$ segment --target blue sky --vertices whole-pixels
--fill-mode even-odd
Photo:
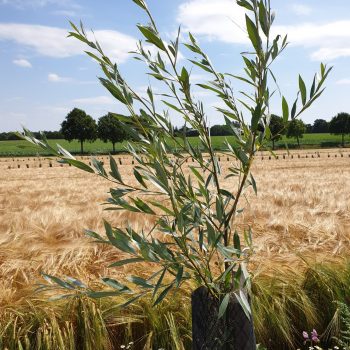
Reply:
[[[122,111],[120,107],[98,83],[99,68],[92,60],[83,54],[84,47],[73,39],[67,39],[68,20],[75,22],[83,21],[86,27],[94,29],[97,38],[105,49],[120,65],[120,69],[137,91],[144,93],[149,80],[144,74],[143,64],[132,59],[128,52],[132,50],[140,36],[135,25],[147,21],[140,9],[130,0],[0,0],[0,131],[20,130],[22,124],[33,130],[57,130],[68,112],[75,107],[81,108],[96,119],[110,111]],[[272,0],[272,5],[276,12],[276,32],[288,33],[291,44],[274,66],[283,94],[291,101],[295,96],[298,72],[309,82],[322,61],[335,67],[328,82],[325,94],[303,117],[304,121],[310,123],[317,118],[329,119],[340,111],[350,112],[350,2],[346,0],[321,1],[317,0],[296,1]],[[190,30],[199,40],[219,71],[239,73],[242,67],[239,53],[247,48],[247,36],[233,23],[242,24],[243,14],[232,0],[148,0],[149,5],[165,38],[169,40],[174,34],[178,25],[182,24],[186,40],[186,30]],[[215,98],[198,89],[197,96],[205,102],[211,124],[221,123],[222,119],[214,112]],[[207,77],[194,68],[192,77],[194,84]],[[272,112],[280,115],[280,104],[274,103]],[[155,90],[161,93],[161,85],[154,83]],[[183,47],[180,52],[187,57],[187,50]],[[179,120],[174,119],[175,124],[180,124]]]

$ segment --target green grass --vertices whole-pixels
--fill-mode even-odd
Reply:
[[[40,149],[30,144],[29,142],[20,140],[22,141],[0,141],[0,156],[26,156],[49,155]],[[341,142],[341,136],[326,134],[305,134],[304,136],[300,141],[302,148],[338,147]],[[109,143],[105,143],[100,140],[98,140],[92,143],[84,142],[84,151],[88,154],[107,154],[112,152],[112,145]],[[77,141],[70,142],[63,140],[49,140],[50,145],[55,147],[57,143],[72,153],[80,153],[80,143]],[[228,137],[214,136],[212,138],[214,147],[218,150],[225,150],[224,142],[225,138],[232,142],[234,137]],[[284,148],[286,142],[289,148],[296,148],[297,144],[295,139],[288,139],[285,137],[275,144],[277,148]],[[126,143],[116,144],[116,151],[120,152],[124,151]],[[189,139],[192,145],[196,145],[199,144],[199,138],[194,137]],[[349,142],[349,139],[345,140]]]
[[[20,140],[18,141],[0,141],[0,156],[35,156],[39,154],[42,155],[50,155],[39,148],[24,140]],[[92,143],[88,142],[84,143],[84,152],[89,154],[94,153],[108,153],[112,152],[112,145],[109,143],[105,143],[99,140]],[[63,139],[58,140],[49,140],[49,144],[55,148],[57,143],[58,144],[69,151],[73,153],[80,153],[80,143],[76,141],[69,142]],[[121,144],[117,144],[116,147],[117,151],[121,151],[125,147],[126,143]]]

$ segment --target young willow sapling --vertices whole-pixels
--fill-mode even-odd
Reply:
[[[98,79],[115,99],[126,107],[128,115],[112,114],[132,137],[125,150],[134,158],[133,175],[136,181],[123,177],[114,158],[110,157],[110,169],[106,170],[103,163],[92,157],[92,167],[74,158],[69,152],[60,147],[56,150],[49,146],[45,138],[38,140],[25,128],[24,135],[27,140],[49,151],[66,163],[91,173],[95,173],[113,183],[108,201],[109,209],[121,210],[154,217],[155,223],[151,230],[136,230],[130,225],[126,227],[114,227],[105,221],[105,236],[88,230],[86,234],[98,242],[110,245],[127,255],[127,259],[117,261],[110,266],[115,268],[128,264],[147,262],[159,268],[147,277],[131,276],[125,282],[103,277],[103,282],[110,288],[106,291],[93,291],[76,279],[61,279],[54,276],[44,275],[50,283],[42,286],[46,289],[58,287],[69,290],[68,295],[83,293],[95,298],[124,294],[129,295],[125,306],[146,295],[151,295],[156,306],[173,290],[189,282],[191,286],[205,286],[212,297],[220,300],[219,318],[225,314],[229,297],[233,292],[246,314],[250,318],[250,306],[247,295],[243,290],[250,287],[247,265],[253,249],[251,228],[239,233],[234,221],[242,210],[240,200],[251,187],[256,194],[257,188],[251,169],[256,154],[272,138],[269,126],[271,121],[270,103],[273,93],[270,89],[270,79],[279,91],[271,66],[287,45],[287,36],[271,37],[271,28],[275,17],[268,0],[238,0],[237,4],[246,9],[245,22],[247,35],[251,44],[250,52],[242,53],[244,72],[241,76],[218,72],[193,35],[188,33],[188,42],[181,47],[188,50],[192,58],[185,62],[179,59],[181,31],[180,27],[174,42],[164,40],[148,7],[144,0],[132,0],[147,14],[150,24],[137,26],[147,45],[140,41],[134,54],[136,59],[143,62],[148,68],[148,75],[164,85],[164,92],[156,97],[150,85],[142,96],[130,85],[119,70],[119,66],[110,59],[96,40],[91,40],[81,22],[79,27],[72,23],[70,36],[86,44],[89,49],[86,53],[100,65],[104,76]],[[227,173],[222,173],[218,154],[213,148],[209,124],[204,103],[194,97],[189,66],[206,72],[212,79],[195,86],[215,95],[221,101],[216,109],[234,133],[234,142],[226,142],[227,149],[224,153],[234,160]],[[322,94],[325,81],[331,69],[322,64],[320,73],[314,77],[309,93],[302,77],[297,78],[299,87],[296,99],[290,107],[286,99],[281,95],[281,109],[284,123],[299,117]],[[170,115],[180,115],[187,127],[196,130],[199,135],[199,145],[193,146],[185,135],[175,137]],[[246,86],[246,90],[235,95],[233,85],[235,81]]]

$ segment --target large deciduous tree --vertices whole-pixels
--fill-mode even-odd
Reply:
[[[350,134],[350,115],[347,113],[341,112],[343,113],[340,113],[336,116],[331,119],[329,126],[329,131],[333,134],[342,136],[342,145],[344,148],[345,144],[345,136],[346,134]]]
[[[300,138],[303,138],[303,136],[306,131],[306,127],[303,121],[299,119],[295,119],[291,121],[290,121],[288,125],[287,132],[287,137],[290,138],[296,138],[297,140],[298,146],[300,149]]]
[[[314,122],[312,129],[312,132],[315,133],[328,133],[329,131],[329,124],[326,120],[322,119],[316,119]]]
[[[285,129],[285,123],[284,123],[282,118],[278,116],[273,114],[272,116],[271,114],[270,127],[269,125],[270,131],[270,139],[272,143],[272,148],[274,151],[275,147],[275,142],[280,140],[281,139],[283,134],[285,134],[286,130]]]
[[[113,147],[113,152],[115,152],[115,143],[122,142],[128,138],[128,134],[124,127],[112,113],[108,113],[108,114],[100,118],[98,122],[98,137],[103,141],[107,143],[108,141],[112,143]]]
[[[66,117],[66,119],[62,122],[61,127],[61,131],[64,136],[64,138],[70,142],[75,139],[80,141],[81,149],[81,153],[84,153],[83,144],[86,140],[92,142],[96,140],[97,136],[97,126],[95,120],[90,116],[86,114],[82,109],[74,108]]]
[[[215,125],[210,128],[210,132],[211,136],[229,136],[233,135],[233,131],[231,127],[228,125]]]

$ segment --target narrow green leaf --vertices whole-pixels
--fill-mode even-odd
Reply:
[[[100,81],[105,88],[119,101],[123,104],[125,105],[128,104],[128,103],[122,92],[120,88],[108,80],[103,78],[99,78]]]
[[[188,72],[185,67],[183,67],[181,72],[181,76],[179,77],[181,82],[183,83],[184,87],[184,88],[188,88],[189,86],[189,76]]]
[[[88,292],[87,294],[90,298],[97,299],[109,297],[120,296],[120,294],[123,292],[119,291],[104,291],[100,292]]]
[[[147,9],[147,7],[144,1],[142,0],[132,0],[134,3],[140,7],[145,10]]]
[[[195,53],[201,53],[200,49],[197,47],[190,44],[186,44],[185,42],[184,46],[188,48],[189,50]]]
[[[142,278],[137,276],[129,276],[128,279],[131,282],[135,284],[144,288],[149,288],[149,289],[154,287],[153,285],[148,283],[145,279]]]
[[[313,80],[312,86],[310,90],[310,100],[314,95],[316,87],[316,76],[317,78],[316,73]]]
[[[76,25],[71,21],[69,21],[70,24],[73,29],[77,32],[79,32],[79,31]]]
[[[250,11],[254,11],[254,7],[246,0],[237,0],[237,3],[238,5],[247,9]]]
[[[246,83],[255,87],[255,86],[254,82],[251,81],[243,77],[235,75],[233,75],[229,73],[225,74],[227,75],[242,81]]]
[[[153,44],[163,51],[165,51],[165,47],[163,42],[159,36],[153,31],[151,27],[149,27],[141,25],[137,25],[137,26],[140,31],[144,36],[147,40],[148,42]]]
[[[216,237],[215,230],[211,224],[207,221],[206,223],[207,229],[207,239],[208,243],[210,246],[216,241]]]
[[[211,68],[199,62],[193,60],[189,60],[190,62],[199,67],[205,71],[211,73],[212,73],[212,70],[210,69]]]
[[[105,170],[102,162],[95,158],[93,156],[91,160],[92,164],[97,171],[100,176],[107,178],[108,176]]]
[[[244,236],[246,245],[250,247],[251,247],[253,242],[252,235],[252,231],[250,226],[249,229],[244,231]]]
[[[200,229],[199,232],[198,242],[200,250],[202,251],[203,249],[203,242],[204,238],[203,229]]]
[[[240,237],[237,231],[235,231],[234,236],[234,247],[237,251],[241,251],[241,248]]]
[[[246,296],[242,290],[241,289],[238,295],[238,293],[234,293],[237,300],[241,306],[244,312],[248,319],[252,318],[251,317],[251,309],[249,303]]]
[[[70,159],[74,160],[75,159],[70,152],[69,152],[62,147],[58,144],[57,143],[58,152],[66,158],[64,159]]]
[[[131,259],[120,260],[116,262],[111,264],[108,266],[109,268],[114,267],[118,267],[133,263],[141,262],[145,260],[142,258],[129,258]]]
[[[122,291],[131,290],[128,287],[113,279],[109,278],[102,278],[102,280],[105,284],[114,289],[116,289],[120,291]]]
[[[182,114],[183,114],[183,111],[178,107],[164,100],[162,100],[162,102],[172,109]]]
[[[91,173],[94,173],[94,170],[89,166],[83,162],[73,159],[66,159],[66,158],[61,161],[63,163],[69,164],[84,171]]]
[[[101,237],[103,236],[101,236],[95,232],[90,230],[84,230],[85,235],[91,238],[93,238],[100,242],[108,243],[108,241],[106,241],[106,240]]]
[[[211,86],[204,84],[195,84],[198,86],[204,89],[210,90],[216,93],[221,96],[224,96],[222,92],[219,90]]]
[[[161,286],[163,280],[166,272],[167,270],[167,268],[164,268],[161,275],[158,280],[154,289],[153,294],[153,299],[157,293],[157,292]]]
[[[225,313],[227,309],[230,298],[230,294],[228,292],[223,299],[220,305],[218,315],[218,319],[222,318],[222,317]]]
[[[43,277],[48,281],[53,282],[58,285],[65,289],[73,290],[75,289],[74,286],[67,282],[57,277],[47,274],[42,274]]]
[[[141,293],[130,299],[128,301],[121,305],[121,308],[125,308],[129,305],[133,303],[148,293],[146,292],[142,292],[144,293]]]
[[[123,183],[118,167],[118,166],[114,158],[111,155],[109,156],[110,160],[110,166],[111,170],[110,175],[121,183]]]
[[[139,210],[147,214],[155,215],[155,213],[150,206],[141,199],[139,198],[131,198],[131,199]]]
[[[252,174],[250,174],[251,179],[251,183],[254,191],[257,196],[257,187],[256,182]]]
[[[156,201],[151,201],[148,203],[152,204],[152,205],[157,207],[162,210],[167,214],[171,216],[174,216],[175,215],[174,212],[160,203]]]
[[[102,64],[104,63],[103,60],[91,52],[87,51],[85,51],[86,54],[95,60],[99,63]]]
[[[282,105],[283,119],[284,123],[287,123],[289,118],[289,107],[287,102],[284,96],[282,98]]]
[[[134,248],[132,246],[130,241],[128,237],[119,230],[114,230],[113,232],[112,226],[106,221],[104,221],[104,223],[106,234],[110,243],[122,251],[127,253],[134,254],[136,253]]]
[[[90,40],[88,40],[82,35],[78,33],[73,32],[69,32],[68,35],[68,37],[73,37],[86,44],[90,46],[91,42],[88,41]]]
[[[192,172],[198,179],[201,183],[204,183],[205,181],[203,177],[195,167],[191,166],[190,167],[190,168]]]
[[[160,294],[158,298],[156,300],[153,305],[154,306],[158,305],[166,296],[173,286],[173,284],[171,284],[163,290]]]
[[[294,103],[292,107],[291,116],[291,117],[293,120],[296,114],[296,110],[297,108],[298,96]]]
[[[258,128],[259,122],[262,115],[261,106],[259,103],[254,110],[252,114],[251,124],[251,128],[254,133]]]
[[[246,19],[246,26],[250,40],[254,47],[257,53],[259,53],[261,49],[261,40],[256,26],[254,22],[250,19],[248,15],[245,15]]]
[[[268,18],[268,14],[265,6],[262,0],[259,3],[259,21],[261,28],[266,36],[268,36],[269,32]]]
[[[176,287],[177,289],[180,285],[183,275],[184,271],[184,267],[183,266],[179,266],[179,267],[176,277]]]
[[[221,221],[223,217],[223,213],[224,214],[222,202],[221,203],[220,197],[217,197],[216,200],[216,215],[218,219],[219,220]]]
[[[307,94],[306,87],[305,83],[300,75],[299,76],[299,88],[301,95],[301,97],[303,105],[305,105],[307,97]]]

